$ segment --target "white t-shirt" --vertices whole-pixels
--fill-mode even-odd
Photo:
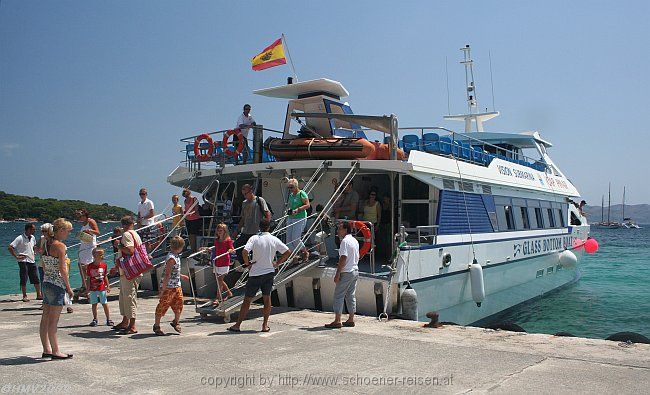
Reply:
[[[19,261],[21,262],[35,263],[34,248],[36,244],[36,240],[33,235],[29,237],[25,234],[21,234],[20,236],[16,237],[10,245],[14,248],[16,255],[23,255],[26,257]]]
[[[137,210],[140,217],[141,218],[140,223],[143,226],[151,225],[154,222],[153,217],[148,219],[144,219],[144,217],[148,216],[151,210],[154,210],[154,203],[150,199],[146,198],[144,202],[139,202]]]
[[[255,121],[251,115],[247,116],[246,116],[242,113],[238,118],[236,127],[239,127],[239,125],[251,125],[256,122]],[[250,128],[246,127],[247,128],[241,128],[241,132],[243,136],[244,137],[248,139],[248,136]]]
[[[254,253],[250,262],[254,262],[251,266],[249,276],[259,276],[274,272],[273,261],[277,252],[284,253],[289,249],[281,240],[267,232],[264,232],[254,235],[249,239],[244,248],[245,250]]]
[[[342,272],[351,272],[358,269],[359,253],[359,243],[351,234],[347,234],[343,239],[340,244],[339,252],[339,256],[346,256],[346,260],[345,265],[342,270]]]

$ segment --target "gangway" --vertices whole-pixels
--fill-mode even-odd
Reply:
[[[200,305],[196,305],[196,311],[203,317],[210,315],[222,316],[225,322],[229,322],[231,314],[239,311],[244,300],[244,294],[243,290],[249,270],[245,270],[241,277],[238,281],[233,290],[237,294],[216,306],[210,301]],[[274,279],[273,290],[299,276],[305,273],[310,269],[318,265],[324,265],[328,258],[327,255],[316,257],[297,265],[293,264],[292,260],[298,252],[298,249],[294,249],[291,253],[287,260],[279,266]],[[332,195],[324,207],[319,213],[309,228],[302,236],[300,240],[304,243],[320,228],[322,221],[328,218],[327,214],[332,208],[335,202],[339,199],[346,187],[352,180],[359,170],[359,162],[355,161],[346,175],[341,181]],[[254,299],[261,297],[259,290]]]

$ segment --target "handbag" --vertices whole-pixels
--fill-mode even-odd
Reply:
[[[126,279],[131,280],[139,276],[143,273],[153,268],[153,265],[150,260],[144,244],[140,243],[139,245],[135,245],[133,255],[123,257],[120,263],[120,266],[124,272]]]

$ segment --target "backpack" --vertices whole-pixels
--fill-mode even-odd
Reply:
[[[256,203],[261,214],[261,217],[264,217],[265,213],[260,202],[260,197],[256,195]],[[271,232],[275,229],[277,225],[277,221],[272,219],[270,221],[270,230]],[[266,200],[264,200],[268,209],[271,214],[272,218],[274,214],[274,211]]]

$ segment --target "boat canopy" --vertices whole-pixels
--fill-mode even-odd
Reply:
[[[348,96],[348,92],[340,82],[324,78],[314,80],[292,83],[286,85],[262,89],[254,91],[255,94],[276,98],[289,99],[284,126],[283,138],[292,138],[300,135],[318,137],[366,137],[359,124],[336,119],[330,119],[318,117],[305,117],[303,121],[290,114],[295,113],[330,114],[354,114],[348,103],[343,103],[340,99]]]

